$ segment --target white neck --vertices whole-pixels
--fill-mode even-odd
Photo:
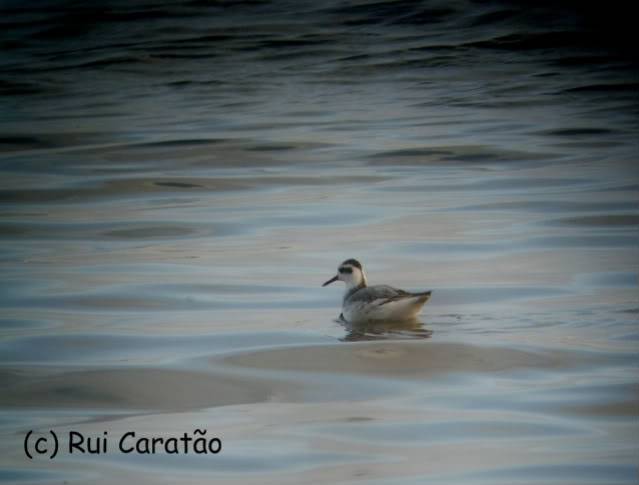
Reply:
[[[362,287],[367,287],[367,279],[365,273],[354,268],[353,277],[347,281],[345,281],[346,289],[347,293],[357,288]]]

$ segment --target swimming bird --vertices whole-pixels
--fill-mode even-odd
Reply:
[[[413,319],[423,306],[430,299],[431,291],[412,293],[386,285],[368,286],[366,275],[360,262],[354,259],[348,259],[339,265],[337,274],[321,286],[326,286],[336,281],[342,281],[347,285],[343,300],[341,318],[351,323],[358,322],[389,320],[401,321]]]

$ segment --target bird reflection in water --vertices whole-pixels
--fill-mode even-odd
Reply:
[[[431,338],[433,331],[424,328],[424,323],[416,319],[400,321],[381,321],[354,323],[347,322],[341,318],[335,321],[343,326],[346,331],[346,335],[339,340],[346,342],[360,341],[411,339],[422,339]]]

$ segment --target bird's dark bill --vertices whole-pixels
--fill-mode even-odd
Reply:
[[[339,279],[337,275],[331,279],[324,283],[322,286],[326,286]]]

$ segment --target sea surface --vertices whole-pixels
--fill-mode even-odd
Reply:
[[[0,484],[139,484],[270,483],[515,485],[636,484],[639,479],[639,76],[633,15],[620,3],[498,1],[124,1],[84,2],[60,1],[0,2]],[[343,287],[320,287],[347,257],[362,261],[370,282],[434,292],[416,322],[351,325],[338,321]],[[202,437],[221,440],[218,454],[120,452],[118,439],[133,431],[137,437]],[[105,452],[68,449],[71,432],[109,442]],[[52,458],[52,431],[60,438],[60,451]]]

